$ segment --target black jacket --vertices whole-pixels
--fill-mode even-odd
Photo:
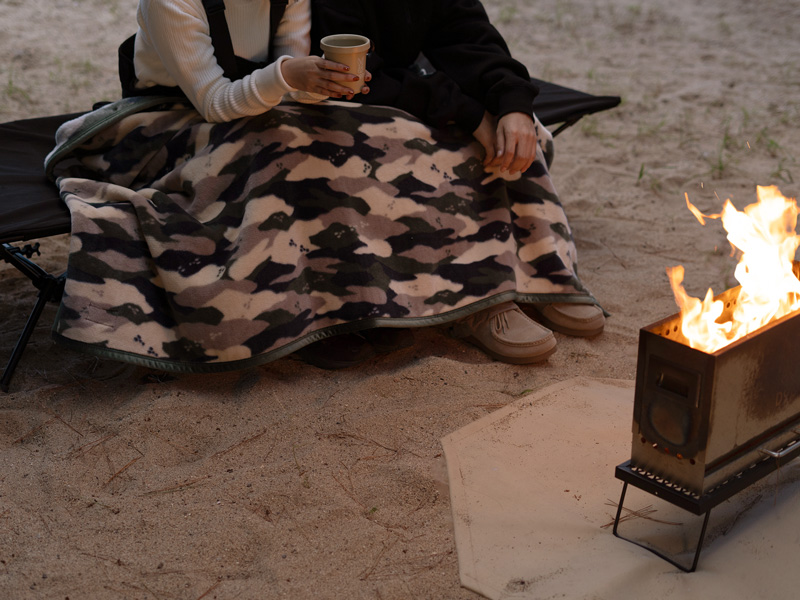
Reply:
[[[453,122],[468,132],[474,131],[480,123],[485,110],[499,117],[511,112],[533,113],[532,103],[539,89],[531,83],[526,67],[511,57],[507,46],[501,35],[491,24],[479,0],[312,0],[312,53],[320,54],[319,39],[332,33],[353,33],[368,36],[375,45],[366,65],[373,76],[368,94],[356,98],[362,103],[396,106],[437,127]],[[437,70],[433,75],[421,75],[413,66],[421,52]]]

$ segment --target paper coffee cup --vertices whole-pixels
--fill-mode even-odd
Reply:
[[[356,34],[334,34],[322,38],[320,45],[326,59],[349,66],[351,74],[358,75],[359,81],[339,81],[340,84],[353,90],[358,93],[365,84],[366,64],[366,58],[371,44],[367,37]]]

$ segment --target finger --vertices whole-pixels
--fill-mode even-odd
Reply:
[[[529,157],[528,159],[524,161],[524,163],[520,168],[520,173],[524,173],[528,171],[532,165],[535,159],[535,157]]]
[[[536,142],[534,142],[533,146],[527,160],[526,160],[524,166],[523,164],[522,172],[527,172],[535,161],[536,159],[536,155],[537,149]]]
[[[518,172],[523,173],[528,170],[528,166],[530,166],[530,157],[526,155],[519,155],[518,153],[517,157],[511,165],[510,172],[512,173],[516,173]]]
[[[523,170],[524,173],[529,169],[535,161],[537,157],[538,147],[538,140],[535,134],[534,134],[529,142],[530,146],[530,150],[528,154],[528,158],[525,163]]]
[[[485,156],[483,162],[484,167],[492,166],[492,163],[496,161],[494,147],[490,144],[484,146]]]
[[[492,160],[488,163],[493,167],[499,169],[503,169],[503,165],[505,158],[505,154],[500,155],[496,153],[496,150],[493,150],[492,154],[493,154]]]
[[[536,158],[537,144],[537,140],[535,134],[531,131],[525,131],[518,135],[517,139],[516,154],[515,160],[511,167],[513,173],[517,171],[524,172],[528,170]]]
[[[332,98],[340,98],[350,92],[350,90],[346,88],[341,88],[333,89],[327,86],[319,86],[313,90],[316,93],[323,94],[328,96]]]
[[[350,95],[354,93],[352,89],[341,84],[334,80],[328,79],[322,79],[321,86],[324,91],[320,92],[328,95],[337,94],[337,97]]]
[[[320,76],[328,80],[333,81],[343,81],[352,82],[359,81],[360,77],[356,74],[350,73],[346,73],[334,71],[321,71]]]
[[[525,172],[532,162],[533,158],[535,155],[535,150],[530,146],[530,141],[526,139],[519,143],[516,150],[515,158],[510,167],[510,173]]]
[[[503,159],[501,167],[501,170],[508,171],[513,163],[514,163],[517,156],[517,146],[516,137],[510,136],[507,138],[503,138],[506,140],[505,147],[502,152]]]
[[[349,72],[350,68],[348,65],[325,59],[322,59],[320,63],[321,68],[325,70],[342,72],[344,73]]]
[[[497,161],[501,163],[501,165],[505,163],[506,149],[506,137],[504,129],[502,127],[497,129],[495,140],[495,144],[496,148],[495,155],[498,159],[502,159]]]

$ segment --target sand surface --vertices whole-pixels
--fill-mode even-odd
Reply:
[[[440,438],[533,390],[575,376],[634,379],[639,329],[676,311],[664,268],[683,263],[689,292],[695,295],[736,285],[728,244],[718,221],[702,228],[685,207],[684,192],[705,212],[718,212],[727,197],[741,208],[755,200],[756,185],[778,185],[787,196],[798,196],[800,101],[800,4],[795,0],[672,0],[486,0],[487,11],[534,76],[594,93],[622,95],[621,107],[585,119],[558,137],[553,175],[577,239],[581,277],[612,316],[603,335],[590,340],[558,336],[559,351],[543,365],[520,367],[493,362],[476,349],[433,329],[418,331],[416,346],[348,371],[325,372],[289,358],[255,369],[221,375],[167,375],[119,363],[98,361],[53,345],[48,335],[55,307],[46,310],[17,371],[9,394],[0,395],[0,598],[28,598],[214,598],[473,599],[479,597],[460,586]],[[0,117],[3,121],[87,109],[96,101],[117,98],[116,46],[135,29],[136,0],[0,0]],[[0,360],[7,360],[36,293],[19,272],[0,265]],[[42,240],[42,265],[56,271],[65,265],[66,237]]]

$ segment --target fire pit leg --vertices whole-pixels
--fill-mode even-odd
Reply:
[[[614,536],[634,544],[654,554],[685,572],[690,573],[695,571],[697,567],[711,512],[711,509],[706,511],[693,562],[691,567],[687,567],[677,562],[656,549],[631,539],[624,537],[618,533],[618,528],[628,484],[625,480],[623,487],[617,510],[613,528],[613,532]]]

